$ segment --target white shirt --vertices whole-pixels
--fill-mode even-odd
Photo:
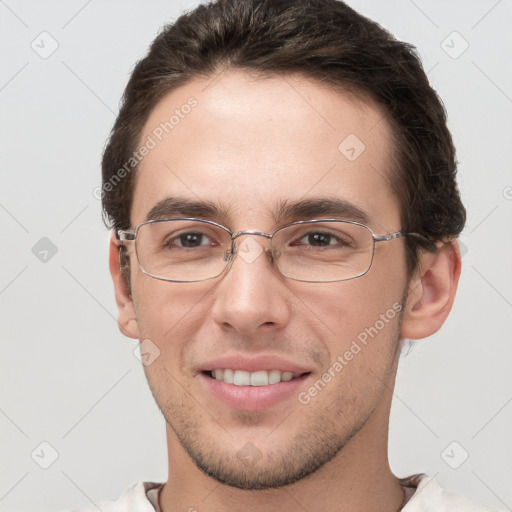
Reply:
[[[435,479],[424,475],[414,475],[400,480],[403,486],[411,490],[411,496],[401,511],[404,512],[497,512],[492,509],[475,503],[456,493],[444,490]],[[116,502],[99,502],[98,507],[93,506],[78,510],[74,512],[97,512],[98,508],[103,512],[160,512],[158,505],[158,493],[163,483],[142,482],[133,486],[124,492]]]

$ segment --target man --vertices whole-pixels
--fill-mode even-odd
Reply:
[[[441,488],[435,480],[423,474],[399,480],[391,473],[387,453],[387,428],[402,339],[423,339],[440,329],[451,309],[461,269],[456,238],[464,226],[465,214],[456,185],[454,150],[442,105],[430,86],[413,49],[336,0],[222,0],[185,14],[156,37],[147,56],[135,67],[103,158],[103,207],[112,232],[110,258],[121,332],[140,341],[149,385],[166,421],[170,476],[165,484],[141,483],[130,489],[115,503],[101,505],[102,511],[249,510],[366,511],[489,511]]]

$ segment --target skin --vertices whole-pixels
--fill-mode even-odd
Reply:
[[[160,349],[160,356],[145,368],[150,387],[166,421],[170,475],[159,497],[163,512],[178,510],[238,510],[249,502],[253,511],[305,509],[311,512],[333,510],[398,511],[405,494],[388,466],[387,431],[401,338],[421,339],[437,331],[450,311],[461,270],[456,242],[441,245],[436,254],[423,253],[417,273],[407,276],[403,239],[377,244],[372,268],[365,276],[349,281],[319,284],[294,281],[281,276],[264,253],[250,264],[237,256],[228,272],[215,280],[198,283],[170,283],[150,278],[139,270],[132,242],[126,245],[130,259],[131,295],[125,288],[118,264],[119,243],[112,237],[110,262],[119,312],[119,327],[125,335],[142,340],[149,338]],[[377,106],[368,100],[330,90],[302,76],[263,78],[230,69],[218,77],[193,81],[167,94],[154,109],[141,135],[141,142],[193,95],[199,104],[140,162],[131,212],[132,228],[143,222],[153,206],[169,196],[224,204],[227,212],[213,219],[235,231],[249,229],[270,232],[291,219],[276,220],[271,213],[281,202],[304,199],[333,198],[348,200],[369,215],[368,226],[378,235],[400,230],[399,204],[389,185],[393,147],[391,129]],[[307,404],[301,404],[295,395],[277,405],[258,411],[233,409],[206,393],[198,377],[199,365],[222,354],[277,355],[307,367],[311,371],[300,391],[305,391],[331,367],[365,328],[371,326],[396,303],[403,304],[402,315],[397,315]],[[367,148],[355,161],[349,161],[337,148],[349,134],[356,134]],[[249,237],[266,248],[264,238],[242,236],[238,243]]]

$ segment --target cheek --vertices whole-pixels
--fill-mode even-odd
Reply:
[[[209,300],[213,283],[173,283],[156,280],[140,272],[135,277],[135,282],[133,287],[133,298],[141,340],[150,339],[157,345],[164,359],[176,359],[177,355],[181,358],[184,342],[193,338],[206,318],[209,308]]]
[[[325,284],[316,288],[311,287],[307,290],[301,290],[297,293],[306,303],[313,313],[312,318],[322,329],[326,334],[331,344],[343,346],[376,323],[384,316],[386,320],[394,319],[400,308],[406,283],[405,276],[397,276],[396,272],[384,272],[376,265],[365,276],[349,281]]]
[[[329,285],[317,302],[318,311],[323,324],[328,326],[327,335],[321,337],[329,361],[318,378],[329,383],[325,385],[325,396],[323,384],[316,381],[311,388],[305,390],[307,397],[322,396],[318,401],[318,408],[328,403],[335,418],[359,417],[374,407],[385,387],[391,384],[388,380],[395,357],[399,339],[402,292],[401,282],[378,282],[364,277],[354,281]]]

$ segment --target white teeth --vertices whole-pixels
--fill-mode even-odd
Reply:
[[[226,383],[230,383],[231,385],[234,381],[234,377],[233,370],[229,369],[225,369],[223,372],[223,376],[218,380],[222,380]],[[216,375],[215,378],[217,378]]]
[[[252,372],[250,376],[250,382],[251,386],[263,386],[268,384],[269,382],[268,372],[263,370],[261,371]]]
[[[271,371],[262,370],[251,372],[242,370],[224,369],[216,369],[211,372],[211,377],[229,384],[233,384],[239,386],[263,386],[271,384],[276,384],[282,382],[289,381],[301,375],[300,373],[282,372],[279,370],[269,370]]]
[[[275,384],[281,382],[281,372],[278,370],[272,370],[268,372],[268,383],[271,384]]]
[[[237,370],[234,373],[233,383],[236,385],[241,386],[245,386],[250,385],[250,372],[247,371]]]
[[[292,379],[293,377],[293,376],[292,372],[283,372],[282,376],[281,377],[282,381],[288,381]]]

